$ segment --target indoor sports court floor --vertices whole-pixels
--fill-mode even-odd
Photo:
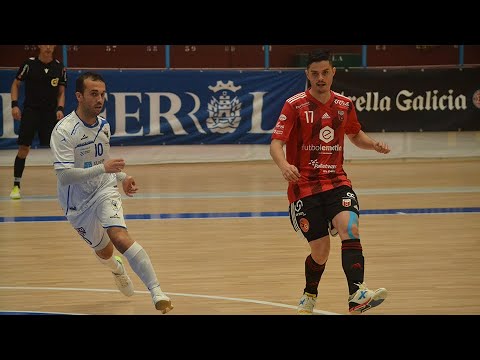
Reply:
[[[143,165],[127,166],[127,172],[135,177],[140,190],[134,198],[124,198],[124,209],[130,233],[149,253],[164,291],[171,296],[175,308],[167,315],[202,314],[293,314],[304,287],[304,261],[309,252],[307,243],[294,234],[287,215],[286,185],[277,167],[270,161]],[[359,197],[361,210],[360,229],[366,264],[366,283],[370,288],[385,287],[389,292],[386,302],[364,315],[400,314],[480,314],[480,159],[426,160],[360,161],[346,163],[345,168]],[[135,296],[126,298],[116,289],[112,275],[100,264],[64,218],[56,200],[56,177],[50,166],[31,166],[27,165],[22,182],[22,200],[12,201],[8,196],[12,183],[12,167],[0,167],[0,312],[5,313],[131,314],[160,314],[154,309],[149,294],[127,264],[128,269],[136,288]],[[347,314],[347,287],[340,260],[340,241],[333,237],[331,254],[319,288],[316,314]]]

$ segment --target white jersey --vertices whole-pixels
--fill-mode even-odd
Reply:
[[[110,144],[109,140],[111,136],[110,125],[104,118],[97,116],[97,122],[93,125],[86,124],[78,117],[75,110],[57,123],[51,135],[50,145],[53,155],[54,169],[87,168],[100,164],[109,159]],[[65,215],[73,216],[80,214],[100,198],[108,196],[117,184],[115,173],[104,173],[84,182],[68,185],[61,185],[57,179],[57,191],[60,204],[65,211]]]

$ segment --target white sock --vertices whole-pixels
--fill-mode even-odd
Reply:
[[[103,259],[98,256],[96,252],[94,252],[97,258],[100,262],[106,266],[111,269],[111,271],[115,274],[122,274],[124,273],[124,269],[122,265],[116,260],[114,256],[112,256],[108,259]]]
[[[142,246],[138,243],[134,242],[123,254],[128,261],[131,267],[150,291],[154,288],[160,287],[156,274],[150,259],[148,255]]]

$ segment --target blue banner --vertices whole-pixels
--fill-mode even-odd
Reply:
[[[270,71],[266,70],[253,71],[233,70],[227,71],[205,70],[134,70],[95,70],[105,78],[107,86],[107,93],[105,107],[101,115],[105,117],[111,126],[112,134],[111,145],[118,145],[238,144],[268,144],[274,127],[285,100],[296,93],[305,89],[305,74],[303,70]],[[19,124],[11,117],[10,96],[10,88],[16,73],[14,69],[2,69],[0,73],[0,94],[2,98],[0,116],[0,149],[15,148]],[[75,89],[75,81],[83,70],[67,70],[68,82],[66,92],[65,115],[76,108]],[[23,85],[19,101],[23,103]],[[33,148],[39,143],[35,138]]]
[[[111,145],[244,144],[269,144],[272,132],[284,103],[287,98],[305,89],[306,81],[304,69],[247,71],[241,70],[96,70],[105,78],[107,85],[107,99],[102,114],[110,123],[112,131]],[[480,67],[459,69],[434,68],[426,69],[351,69],[347,72],[337,69],[332,89],[349,97],[353,100],[363,130],[367,132],[438,131],[480,131],[480,89],[479,85]],[[10,90],[16,69],[0,69],[0,149],[15,148],[19,125],[11,116],[11,104]],[[75,81],[82,71],[69,69],[68,74],[65,115],[76,108]],[[19,100],[23,104],[23,85]],[[36,138],[32,147],[39,146]]]

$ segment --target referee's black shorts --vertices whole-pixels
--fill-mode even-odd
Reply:
[[[51,134],[57,122],[55,109],[51,110],[42,110],[29,108],[25,108],[23,111],[19,129],[19,134],[17,140],[17,145],[22,145],[31,146],[36,133],[38,135],[40,146],[45,147],[49,147]]]

